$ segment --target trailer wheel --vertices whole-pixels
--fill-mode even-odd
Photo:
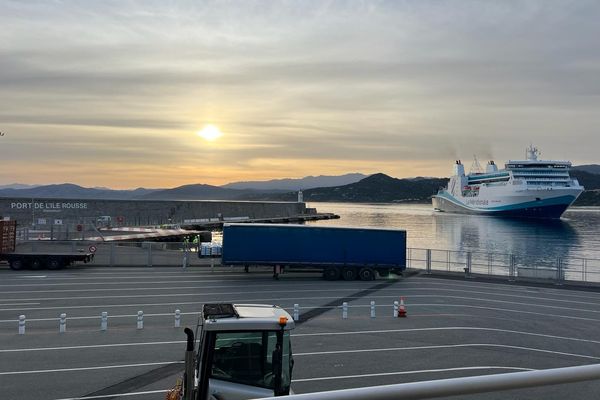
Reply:
[[[22,270],[24,265],[23,266],[23,261],[20,259],[14,259],[10,261],[10,268],[13,270]]]
[[[357,279],[358,275],[357,270],[356,268],[346,267],[347,268],[343,268],[341,274],[342,274],[342,278],[347,281],[352,281]]]
[[[389,269],[383,269],[379,268],[381,269],[377,269],[377,273],[380,274],[378,275],[384,278],[390,278],[391,272],[391,270]]]
[[[42,262],[39,258],[36,258],[31,261],[31,269],[36,270],[38,270],[42,268],[43,267],[43,263]]]
[[[341,273],[340,268],[336,267],[326,267],[323,271],[323,278],[326,280],[331,281],[338,280],[340,277]]]
[[[56,270],[62,268],[64,264],[62,260],[63,259],[55,258],[51,258],[48,262],[48,266],[47,264],[48,269],[52,270]]]
[[[373,269],[369,268],[362,268],[359,272],[359,276],[362,281],[370,281],[375,279],[375,273]]]

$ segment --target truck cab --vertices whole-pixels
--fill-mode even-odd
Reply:
[[[205,304],[203,308],[201,330],[197,356],[186,354],[186,372],[184,376],[183,399],[190,400],[241,400],[289,395],[293,365],[290,337],[290,331],[296,326],[290,315],[280,307],[271,305],[239,304]],[[195,359],[193,373],[189,369],[189,358]],[[189,344],[191,330],[186,329]],[[194,375],[193,386],[191,379]]]

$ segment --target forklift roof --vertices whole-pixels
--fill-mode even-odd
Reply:
[[[283,309],[277,306],[271,305],[247,304],[205,304],[203,308],[204,330],[233,331],[262,330],[280,330],[282,327],[286,330],[294,329],[295,324],[291,316]]]

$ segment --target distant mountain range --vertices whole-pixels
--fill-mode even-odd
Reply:
[[[360,173],[350,173],[339,176],[309,176],[297,179],[278,179],[266,181],[246,181],[230,183],[222,186],[222,188],[235,189],[267,190],[268,191],[295,191],[321,187],[330,187],[346,185],[357,182],[368,176]]]
[[[587,172],[593,174],[600,174],[600,165],[596,164],[591,164],[587,165],[574,166],[571,170],[582,171]]]
[[[0,197],[54,198],[152,200],[237,200],[296,201],[298,188],[302,188],[305,202],[428,202],[430,198],[440,188],[447,184],[448,179],[423,177],[399,179],[380,173],[369,176],[357,173],[338,176],[323,176],[266,181],[244,182],[237,182],[221,186],[198,184],[185,185],[170,189],[152,189],[140,188],[133,190],[113,190],[105,188],[86,188],[72,184],[64,184],[35,186],[14,184],[7,188],[0,188]],[[572,174],[586,189],[575,205],[600,205],[600,165],[585,165],[572,168]],[[329,186],[335,182],[348,182],[339,185]],[[324,186],[310,187],[316,183]]]
[[[0,190],[0,197],[11,197],[66,198],[89,199],[133,199],[138,198],[155,190],[140,188],[133,190],[119,190],[92,188],[85,188],[74,184],[66,183],[64,184],[58,184],[37,186],[20,189],[8,188]]]

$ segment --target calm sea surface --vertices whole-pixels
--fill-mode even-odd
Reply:
[[[330,212],[340,215],[342,219],[313,222],[317,225],[397,228],[407,230],[408,247],[453,250],[485,251],[514,254],[539,259],[554,260],[558,257],[580,257],[600,259],[600,208],[571,208],[558,221],[547,221],[504,219],[495,217],[475,216],[434,212],[430,205],[413,204],[409,205],[326,203],[310,203],[308,207],[316,207],[319,212]]]

